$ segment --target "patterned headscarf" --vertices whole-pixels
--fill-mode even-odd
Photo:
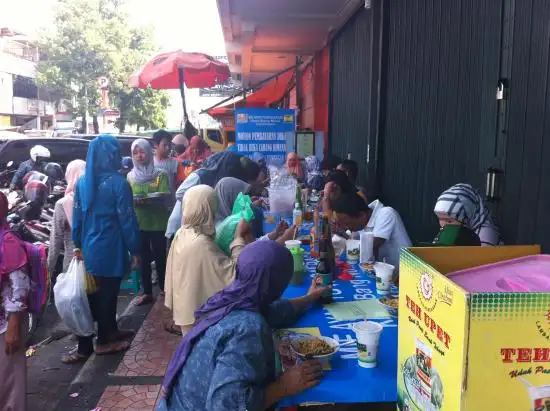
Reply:
[[[500,241],[500,237],[498,233],[498,229],[492,218],[491,214],[483,198],[471,185],[461,183],[453,186],[442,193],[438,199],[434,208],[434,213],[443,213],[454,219],[475,232],[479,235],[481,242],[491,245],[497,245]],[[487,231],[492,231],[493,235],[487,236]],[[488,241],[489,236],[494,239]],[[483,229],[486,233],[481,233]]]

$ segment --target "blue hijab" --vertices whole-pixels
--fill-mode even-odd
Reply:
[[[118,140],[112,135],[105,134],[97,137],[90,142],[87,154],[85,175],[79,180],[80,192],[80,196],[83,212],[86,213],[91,207],[94,201],[95,194],[100,183],[104,181],[109,176],[117,174],[122,167],[122,159]]]
[[[169,396],[173,386],[188,358],[194,345],[209,328],[215,325],[229,315],[232,311],[243,310],[261,313],[280,297],[288,285],[293,273],[293,259],[289,250],[273,241],[256,241],[246,246],[242,251],[237,261],[235,281],[224,289],[211,297],[195,312],[196,324],[182,339],[178,348],[173,356],[169,365],[164,379],[162,392],[165,397]]]

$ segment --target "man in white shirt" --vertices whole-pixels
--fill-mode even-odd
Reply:
[[[384,261],[396,267],[396,273],[399,268],[399,257],[401,249],[411,247],[412,244],[399,213],[393,208],[384,206],[378,199],[367,206],[365,202],[358,194],[344,194],[332,202],[332,210],[334,214],[334,221],[338,227],[346,230],[357,231],[365,230],[373,233],[374,239],[373,252],[377,261]]]

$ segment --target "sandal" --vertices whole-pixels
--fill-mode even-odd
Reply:
[[[147,294],[143,294],[143,295],[137,297],[136,300],[136,306],[142,306],[146,305],[151,304],[154,302],[154,299],[152,295]]]
[[[126,351],[130,347],[130,343],[126,341],[122,341],[120,342],[116,342],[103,345],[96,347],[96,355],[100,356],[105,355],[111,355],[120,353]]]
[[[88,355],[81,354],[76,350],[66,355],[61,358],[61,363],[69,365],[78,364],[86,362],[91,355],[92,354]]]
[[[165,331],[171,334],[181,336],[183,335],[180,327],[176,326],[173,321],[170,324],[166,323],[164,327]]]

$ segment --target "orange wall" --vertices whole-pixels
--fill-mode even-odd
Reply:
[[[301,100],[300,114],[298,128],[303,129],[310,129],[316,131],[323,131],[325,134],[325,147],[328,147],[328,127],[329,83],[330,79],[329,74],[330,66],[329,49],[326,47],[316,55],[315,59],[301,74]],[[297,107],[296,94],[296,88],[290,89],[289,100],[289,108],[293,108]]]

